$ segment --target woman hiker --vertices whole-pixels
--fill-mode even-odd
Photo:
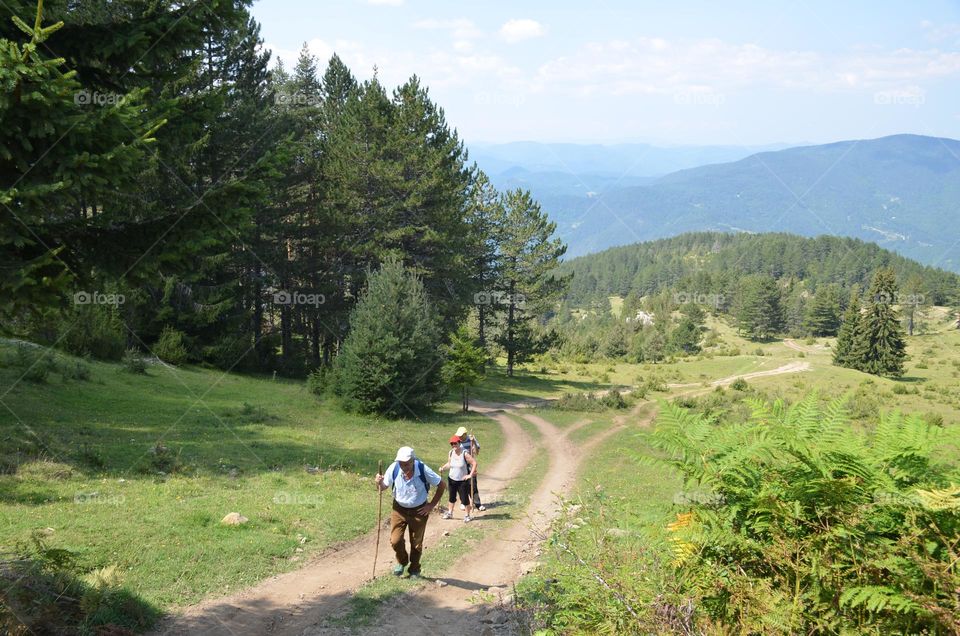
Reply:
[[[390,541],[395,552],[398,564],[393,570],[393,575],[402,576],[405,567],[409,564],[408,574],[412,578],[419,577],[421,569],[421,559],[425,529],[430,514],[439,502],[445,490],[441,477],[416,457],[413,448],[404,446],[398,450],[395,460],[387,469],[384,474],[377,474],[375,480],[379,490],[385,490],[393,486],[393,507],[390,519],[391,530]],[[405,531],[409,527],[410,551],[408,556],[405,544]],[[431,501],[427,502],[430,485],[438,487]]]
[[[461,445],[461,438],[455,435],[448,440],[451,447],[448,457],[448,462],[440,468],[439,472],[449,469],[448,480],[449,502],[448,509],[443,515],[443,519],[452,519],[454,506],[459,493],[462,508],[466,508],[466,514],[463,521],[469,523],[472,519],[471,514],[473,507],[470,495],[471,484],[477,470],[477,463],[470,453],[464,451]]]
[[[456,432],[455,435],[461,438],[461,445],[464,451],[468,453],[475,459],[478,457],[480,450],[480,445],[477,439],[472,434],[468,434],[467,429],[461,426]],[[474,507],[479,511],[483,512],[486,508],[481,502],[478,490],[477,478],[475,473],[472,479],[472,499]],[[465,505],[460,505],[461,509],[464,509]]]

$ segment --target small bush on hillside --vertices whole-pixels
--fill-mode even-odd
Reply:
[[[91,365],[86,360],[74,360],[72,361],[62,361],[58,366],[58,370],[64,380],[90,381],[92,374]]]
[[[50,373],[57,369],[56,360],[52,350],[26,343],[18,343],[11,364],[21,370],[21,378],[34,383],[45,383]]]
[[[598,396],[592,393],[565,394],[560,398],[552,403],[552,407],[561,410],[589,412],[599,412],[611,409],[623,409],[627,407],[626,401],[621,393],[615,389]]]
[[[736,391],[744,392],[749,389],[749,384],[744,378],[740,377],[740,378],[735,379],[730,388]]]
[[[146,374],[146,362],[144,358],[138,350],[131,348],[124,353],[122,360],[122,368],[129,373],[138,374]]]
[[[60,323],[57,346],[74,355],[81,356],[91,356],[97,359],[114,361],[120,360],[125,350],[126,342],[126,330],[116,308],[110,305],[89,304],[87,305],[78,305],[73,313],[68,314]]]
[[[147,457],[149,468],[154,472],[158,472],[166,474],[172,474],[180,471],[184,466],[181,459],[179,450],[175,451],[166,446],[162,441],[158,441],[148,450]]]
[[[188,353],[185,342],[185,334],[169,326],[164,328],[152,349],[154,354],[161,360],[169,364],[177,365],[181,365],[187,362],[188,358]]]
[[[895,395],[919,394],[919,390],[915,387],[909,387],[904,384],[895,384],[891,392]]]
[[[328,375],[326,370],[323,366],[310,372],[307,377],[306,384],[307,390],[314,395],[321,396],[327,391],[328,385]]]

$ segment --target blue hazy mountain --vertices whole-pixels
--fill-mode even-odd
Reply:
[[[618,177],[602,172],[590,176],[567,172],[566,177],[524,173],[496,177],[495,182],[523,179],[558,226],[559,235],[569,244],[568,257],[599,251],[608,247],[703,230],[758,232],[786,232],[805,236],[836,235],[865,239],[925,263],[960,272],[960,141],[914,135],[897,135],[877,139],[848,141],[756,153],[734,161],[681,170],[644,182],[626,182],[632,178],[643,180],[643,175]]]

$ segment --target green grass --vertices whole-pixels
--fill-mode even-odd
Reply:
[[[572,374],[566,376],[549,369],[547,373],[532,372],[533,367],[540,368],[536,365],[531,365],[530,368],[522,367],[515,370],[515,376],[511,378],[507,377],[502,367],[488,369],[486,378],[483,383],[471,391],[471,398],[487,401],[508,402],[533,398],[556,398],[568,393],[590,392],[605,389],[607,385],[590,379],[589,375]]]
[[[128,375],[112,364],[90,363],[90,381],[66,380],[54,371],[43,383],[19,380],[25,370],[14,363],[11,346],[0,347],[0,391],[5,408],[0,410],[0,459],[8,474],[0,474],[0,548],[7,552],[37,529],[52,528],[49,544],[75,552],[83,569],[116,565],[126,587],[147,601],[168,609],[248,586],[268,576],[295,568],[323,548],[370,531],[377,520],[372,476],[380,459],[387,465],[400,445],[413,445],[428,464],[439,465],[445,459],[448,436],[462,424],[483,440],[485,458],[495,458],[503,441],[498,424],[480,415],[457,413],[457,402],[446,403],[434,414],[415,420],[392,421],[347,414],[307,393],[300,382],[240,376],[196,368],[170,370],[151,365],[147,375]],[[222,527],[219,519],[232,510],[247,516],[251,522],[241,527]],[[58,354],[61,367],[73,359]],[[305,466],[321,468],[316,474],[307,473]],[[168,450],[157,454],[157,443]]]

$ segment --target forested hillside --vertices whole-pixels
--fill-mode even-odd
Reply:
[[[3,332],[77,353],[116,361],[127,349],[173,362],[202,362],[223,368],[304,376],[309,370],[330,367],[349,331],[349,316],[373,271],[393,258],[422,282],[442,340],[464,320],[480,293],[489,306],[480,318],[494,330],[502,319],[510,322],[504,349],[522,358],[524,346],[513,338],[531,318],[500,294],[522,295],[534,307],[540,281],[512,276],[500,257],[545,262],[551,269],[562,249],[536,201],[522,192],[500,195],[468,160],[463,143],[416,75],[397,88],[385,87],[376,77],[360,83],[335,53],[324,66],[304,47],[294,68],[272,63],[245,2],[210,2],[187,6],[134,2],[100,3],[18,0],[6,5],[19,21],[0,20],[5,56],[3,83],[14,91],[0,105],[4,123],[0,141],[0,201],[10,213],[0,219],[0,250]],[[534,256],[534,234],[553,247]]]
[[[953,240],[942,232],[956,219],[956,201],[960,191],[960,140],[915,135],[894,135],[875,139],[854,140],[759,153],[737,161],[697,167],[671,173],[648,185],[633,185],[625,181],[620,187],[597,190],[594,196],[556,196],[548,182],[536,183],[534,194],[550,203],[562,237],[570,244],[570,255],[578,256],[625,243],[658,239],[693,231],[787,232],[810,237],[827,234],[870,240],[915,260],[955,271],[960,270],[960,255]]]
[[[765,274],[777,279],[801,280],[810,291],[823,284],[837,284],[846,291],[856,285],[862,289],[868,287],[873,272],[879,268],[892,268],[900,280],[917,279],[933,304],[941,305],[957,300],[960,278],[957,274],[923,265],[871,243],[856,239],[831,236],[807,238],[786,234],[759,234],[702,232],[685,234],[677,237],[609,249],[599,253],[570,260],[560,268],[563,273],[573,275],[567,298],[572,305],[581,305],[612,295],[626,296],[630,294],[645,296],[668,288],[681,288],[690,293],[723,293],[744,275]]]

